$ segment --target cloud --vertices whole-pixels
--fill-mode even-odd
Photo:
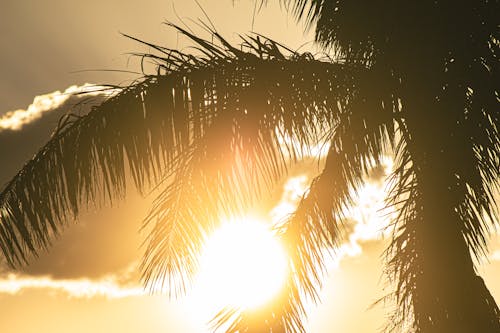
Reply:
[[[42,251],[37,258],[33,258],[28,266],[24,268],[23,272],[32,276],[42,276],[49,275],[56,279],[75,279],[84,278],[99,279],[109,274],[124,270],[133,262],[137,261],[142,255],[141,245],[144,235],[139,232],[143,219],[149,207],[151,200],[142,198],[139,194],[130,194],[125,202],[112,207],[107,207],[97,210],[82,211],[77,223],[71,223],[52,244],[48,251]],[[139,272],[135,272],[130,280],[139,281]]]
[[[48,290],[60,293],[72,298],[82,298],[103,297],[111,299],[146,295],[146,293],[142,287],[135,285],[131,285],[125,286],[120,284],[116,276],[109,276],[100,280],[82,279],[54,279],[50,276],[32,277],[34,276],[14,274],[12,273],[0,278],[0,294],[16,295],[28,290]]]
[[[346,220],[344,223],[350,228],[346,241],[335,250],[331,266],[338,267],[342,259],[349,257],[354,257],[362,254],[365,245],[375,241],[381,241],[386,238],[390,230],[387,228],[390,222],[394,217],[395,212],[386,208],[384,200],[387,196],[388,187],[386,182],[380,180],[386,178],[387,173],[390,169],[390,165],[383,163],[382,168],[386,170],[383,177],[379,175],[372,177],[361,186],[355,200],[356,204],[349,209],[345,214]],[[375,172],[380,173],[380,169]]]
[[[337,248],[334,251],[333,259],[330,266],[337,267],[342,259],[348,257],[354,257],[362,254],[364,244],[374,241],[379,241],[383,239],[388,232],[387,227],[393,216],[394,212],[385,208],[385,199],[388,193],[387,175],[392,172],[393,164],[393,160],[389,157],[385,157],[382,161],[381,165],[376,167],[368,173],[365,183],[360,187],[357,194],[354,199],[355,204],[351,208],[344,212],[344,226],[346,227],[347,237],[343,243]],[[269,214],[271,221],[276,224],[280,223],[289,215],[294,212],[301,199],[303,194],[307,191],[313,176],[310,172],[302,172],[288,178],[283,185],[281,198]]]
[[[5,272],[0,274],[0,294],[17,295],[29,290],[42,290],[59,293],[71,298],[90,298],[94,297],[119,298],[137,296],[141,296],[147,294],[143,287],[139,285],[139,280],[137,277],[137,271],[138,261],[133,261],[129,265],[122,269],[98,278],[83,277],[75,278],[58,278],[51,274],[39,276],[23,273]]]
[[[84,114],[88,112],[92,106],[101,103],[106,94],[113,92],[111,91],[104,93],[99,86],[94,86],[90,84],[86,84],[82,86],[72,86],[66,89],[62,93],[59,91],[35,97],[33,103],[25,110],[10,111],[0,118],[0,156],[7,157],[2,159],[2,167],[0,171],[0,187],[11,178],[13,177],[26,161],[33,157],[40,147],[50,139],[51,134],[58,124],[60,118],[69,111]],[[89,91],[89,94],[74,94],[83,91]]]
[[[299,152],[300,157],[303,159],[313,158],[314,159],[322,159],[326,157],[329,151],[330,146],[330,142],[325,140],[325,138],[319,139],[315,142],[307,146],[302,144],[295,139],[286,134],[281,130],[277,132],[278,134],[278,140],[280,147],[284,154],[285,158],[292,160],[295,158],[290,155],[289,147],[293,147],[294,151]]]
[[[277,224],[294,212],[297,207],[302,196],[306,191],[310,184],[311,178],[306,174],[300,174],[300,175],[289,177],[286,181],[283,186],[282,196],[280,200],[273,209],[269,213],[271,220],[273,223]]]
[[[87,97],[91,96],[108,95],[117,91],[111,90],[105,90],[104,87],[86,83],[85,85],[79,86],[73,85],[67,88],[64,92],[58,91],[38,96],[35,97],[33,103],[26,109],[20,109],[8,112],[0,118],[0,131],[5,130],[19,130],[24,126],[42,117],[44,113],[52,111],[60,107],[77,94],[84,92]]]

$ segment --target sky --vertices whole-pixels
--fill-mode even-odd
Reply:
[[[161,1],[87,1],[83,2],[55,0],[38,1],[4,0],[0,13],[0,149],[0,185],[5,184],[16,172],[48,139],[62,114],[71,110],[87,111],[91,104],[78,96],[69,95],[87,84],[126,84],[137,78],[136,74],[115,72],[110,70],[139,71],[139,61],[129,53],[148,50],[120,34],[124,33],[162,45],[188,50],[189,42],[162,23],[166,21],[187,25],[203,34],[196,24],[206,13],[219,32],[230,41],[238,43],[238,35],[255,31],[279,41],[293,49],[311,47],[312,33],[272,1],[253,16],[254,4],[253,0],[199,0],[203,10],[193,0]],[[90,208],[81,215],[76,223],[70,223],[48,251],[33,259],[28,266],[16,271],[10,270],[0,259],[0,331],[21,333],[132,332],[158,333],[163,332],[208,332],[206,321],[214,311],[213,306],[194,292],[176,300],[170,300],[164,295],[149,295],[140,284],[138,267],[142,253],[141,245],[145,235],[139,230],[153,197],[143,197],[130,190],[126,199],[112,207]],[[382,273],[382,254],[388,239],[380,231],[386,222],[378,211],[384,191],[383,175],[391,169],[389,160],[383,173],[374,172],[369,179],[349,217],[350,233],[339,251],[340,255],[329,264],[330,268],[322,293],[322,304],[311,306],[308,322],[309,332],[376,332],[384,324],[386,310],[380,306],[371,309],[372,303],[388,292]],[[295,168],[278,185],[264,215],[271,220],[280,212],[293,208],[315,171],[305,162]],[[494,297],[500,301],[500,237],[494,235],[490,242],[490,257],[478,268]]]

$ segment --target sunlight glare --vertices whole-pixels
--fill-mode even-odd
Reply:
[[[287,269],[287,260],[283,247],[265,224],[252,219],[248,218],[225,223],[209,237],[202,259],[199,280],[203,285],[205,290],[210,290],[212,295],[207,295],[212,300],[216,299],[219,304],[247,308],[255,308],[269,300],[278,293],[284,282]]]

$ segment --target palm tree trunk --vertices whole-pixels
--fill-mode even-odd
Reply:
[[[403,92],[406,125],[411,136],[408,148],[412,156],[414,172],[418,189],[415,198],[409,198],[416,201],[415,217],[407,228],[412,234],[410,247],[414,250],[411,272],[414,276],[414,289],[410,291],[412,299],[415,332],[429,333],[458,332],[500,332],[499,309],[483,281],[476,273],[471,253],[478,254],[473,242],[475,236],[470,235],[473,231],[461,213],[466,201],[467,190],[460,164],[464,155],[471,154],[473,148],[459,127],[463,113],[464,97],[463,87],[447,87],[448,93],[435,97],[435,92],[441,90],[440,82],[441,76],[429,65],[427,70],[409,74]]]

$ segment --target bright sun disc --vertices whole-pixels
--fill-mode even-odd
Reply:
[[[285,253],[281,245],[265,224],[249,219],[243,219],[224,224],[209,237],[201,262],[200,282],[210,290],[209,298],[225,306],[229,305],[239,307],[254,308],[266,302],[279,292],[286,277],[287,261]]]

